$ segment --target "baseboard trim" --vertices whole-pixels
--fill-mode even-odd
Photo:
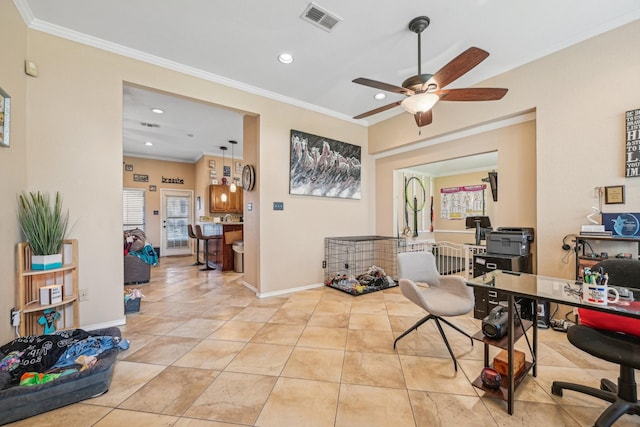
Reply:
[[[83,325],[79,328],[89,331],[111,327],[121,326],[126,324],[126,315],[124,318],[102,323],[86,325]]]
[[[258,298],[265,298],[283,295],[286,294],[296,293],[302,291],[319,288],[325,286],[323,283],[318,283],[316,284],[312,284],[299,287],[286,289],[272,292],[262,293],[257,292],[254,288],[247,286],[255,291]]]

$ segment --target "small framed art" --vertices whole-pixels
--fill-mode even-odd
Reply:
[[[10,147],[10,136],[11,98],[5,91],[0,88],[0,147]]]
[[[605,204],[625,204],[625,185],[619,185],[617,186],[609,186],[605,187]]]

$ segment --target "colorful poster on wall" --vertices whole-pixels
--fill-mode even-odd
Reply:
[[[487,188],[485,184],[474,185],[455,187],[443,188],[440,190],[441,196],[441,219],[454,220],[460,220],[469,216],[484,215],[484,190]]]

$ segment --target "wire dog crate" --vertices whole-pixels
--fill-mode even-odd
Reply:
[[[359,295],[397,286],[397,254],[406,251],[405,239],[380,236],[353,236],[351,237],[335,237],[325,238],[325,284],[353,295]]]

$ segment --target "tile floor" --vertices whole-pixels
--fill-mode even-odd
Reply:
[[[140,287],[145,294],[140,313],[127,315],[127,324],[120,329],[131,344],[130,349],[120,353],[110,390],[104,395],[12,424],[16,426],[169,426],[188,427],[257,426],[267,427],[312,426],[362,427],[383,426],[590,426],[606,405],[600,400],[568,391],[560,398],[550,394],[551,381],[558,379],[598,385],[600,377],[617,378],[617,369],[572,347],[563,333],[547,330],[540,332],[538,377],[528,376],[517,391],[514,415],[508,416],[505,402],[488,397],[471,385],[482,367],[482,345],[471,346],[469,340],[444,325],[461,367],[456,374],[447,350],[431,321],[401,340],[394,351],[392,340],[424,314],[401,295],[398,288],[356,297],[326,287],[279,297],[259,299],[240,283],[240,273],[200,272],[189,257],[164,258],[152,271],[152,282]],[[479,321],[462,315],[452,321],[472,334],[478,330]],[[615,426],[640,426],[640,418],[626,415]]]

